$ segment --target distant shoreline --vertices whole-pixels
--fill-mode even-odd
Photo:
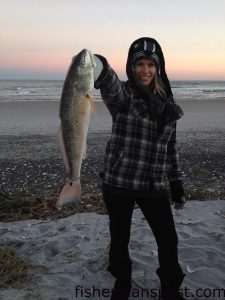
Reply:
[[[30,101],[34,100],[35,101],[53,101],[55,100],[60,101],[63,85],[64,80],[43,80],[45,79],[37,80],[25,80],[19,79],[17,80],[0,80],[0,102],[23,101],[23,100]],[[221,80],[170,80],[174,98],[183,101],[187,101],[187,99],[199,100],[204,99],[212,100],[214,99],[225,100],[225,81]],[[100,90],[93,89],[93,99],[101,100]],[[125,81],[128,79],[123,80]]]

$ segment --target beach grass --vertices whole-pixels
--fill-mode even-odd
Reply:
[[[20,195],[16,194],[12,194],[6,191],[6,190],[2,185],[0,188],[0,211],[2,212],[6,212],[10,210],[17,209],[23,206],[25,201],[24,200]]]
[[[14,287],[18,287],[18,286],[26,277],[28,271],[29,263],[22,260],[15,252],[13,248],[14,247],[3,246],[1,247],[0,248],[0,288],[8,288],[12,286]]]
[[[91,212],[95,212],[99,214],[107,214],[107,212],[103,200],[101,192],[97,184],[88,179],[82,178],[81,182],[82,186],[82,197],[81,202],[77,204],[72,206],[64,207],[60,210],[56,209],[55,205],[59,194],[62,188],[63,184],[58,184],[52,191],[41,196],[38,196],[35,188],[31,187],[28,189],[23,190],[19,192],[9,192],[1,187],[0,196],[0,221],[5,222],[9,222],[22,220],[35,219],[49,219],[54,220],[66,217],[76,213]]]

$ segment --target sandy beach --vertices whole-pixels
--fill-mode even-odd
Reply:
[[[59,101],[32,101],[21,101],[17,102],[4,102],[0,103],[0,135],[24,135],[28,134],[37,135],[55,135],[59,125],[59,116],[58,118],[59,105]],[[201,138],[202,132],[206,132],[223,131],[225,127],[225,99],[199,100],[185,99],[181,101],[177,100],[177,102],[182,108],[184,112],[184,117],[178,122],[178,133],[189,132],[197,132]],[[92,114],[89,128],[89,132],[93,133],[111,130],[111,118],[106,107],[102,102],[99,101],[94,103],[96,104],[96,113]]]
[[[224,132],[225,126],[225,100],[193,100],[177,101],[186,113],[178,123],[177,132],[177,142],[180,154],[181,167],[184,173],[184,180],[186,195],[188,201],[183,211],[173,211],[179,238],[180,260],[186,276],[181,289],[185,296],[194,299],[225,299],[225,252],[224,248],[225,188],[225,156],[224,152],[225,142]],[[70,214],[66,211],[37,220],[33,219],[12,222],[6,221],[0,222],[0,246],[14,246],[16,253],[25,260],[32,262],[25,282],[16,288],[0,289],[0,299],[12,300],[35,299],[109,299],[114,279],[106,270],[109,244],[108,217],[92,207],[90,212],[84,209],[74,209]],[[1,142],[0,153],[1,185],[11,192],[30,189],[39,200],[50,194],[53,199],[57,197],[58,190],[65,180],[64,170],[56,141],[56,133],[59,125],[58,110],[59,102],[22,102],[0,102],[0,136]],[[132,295],[129,299],[159,299],[159,283],[155,271],[157,267],[157,249],[154,238],[138,208],[134,211],[130,248],[133,265]],[[97,101],[96,114],[92,114],[88,138],[88,155],[82,166],[82,176],[86,181],[84,188],[84,203],[90,194],[95,195],[95,201],[101,200],[100,181],[98,174],[101,169],[106,143],[110,136],[111,118],[103,103]]]

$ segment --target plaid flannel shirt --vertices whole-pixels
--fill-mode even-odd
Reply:
[[[176,122],[166,124],[161,132],[159,132],[158,123],[150,118],[148,108],[144,100],[126,83],[119,80],[115,72],[108,65],[106,70],[104,70],[104,76],[99,78],[95,83],[95,88],[100,88],[102,98],[109,110],[112,117],[112,132],[111,137],[107,144],[103,174],[103,182],[113,186],[126,188],[134,190],[147,190],[154,189],[159,190],[164,189],[167,183],[167,177],[170,181],[183,180],[179,166],[179,159],[176,148],[176,142],[175,138],[176,132]]]

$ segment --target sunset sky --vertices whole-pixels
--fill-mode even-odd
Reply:
[[[167,72],[170,79],[177,80],[187,79],[192,80],[198,79],[215,80],[225,80],[225,0],[122,0],[118,1],[96,0],[0,0],[0,79],[64,79],[67,70],[72,57],[82,49],[87,48],[106,57],[121,79],[126,79],[125,68],[128,49],[131,43],[136,39],[143,36],[155,37],[161,45],[165,55]]]

